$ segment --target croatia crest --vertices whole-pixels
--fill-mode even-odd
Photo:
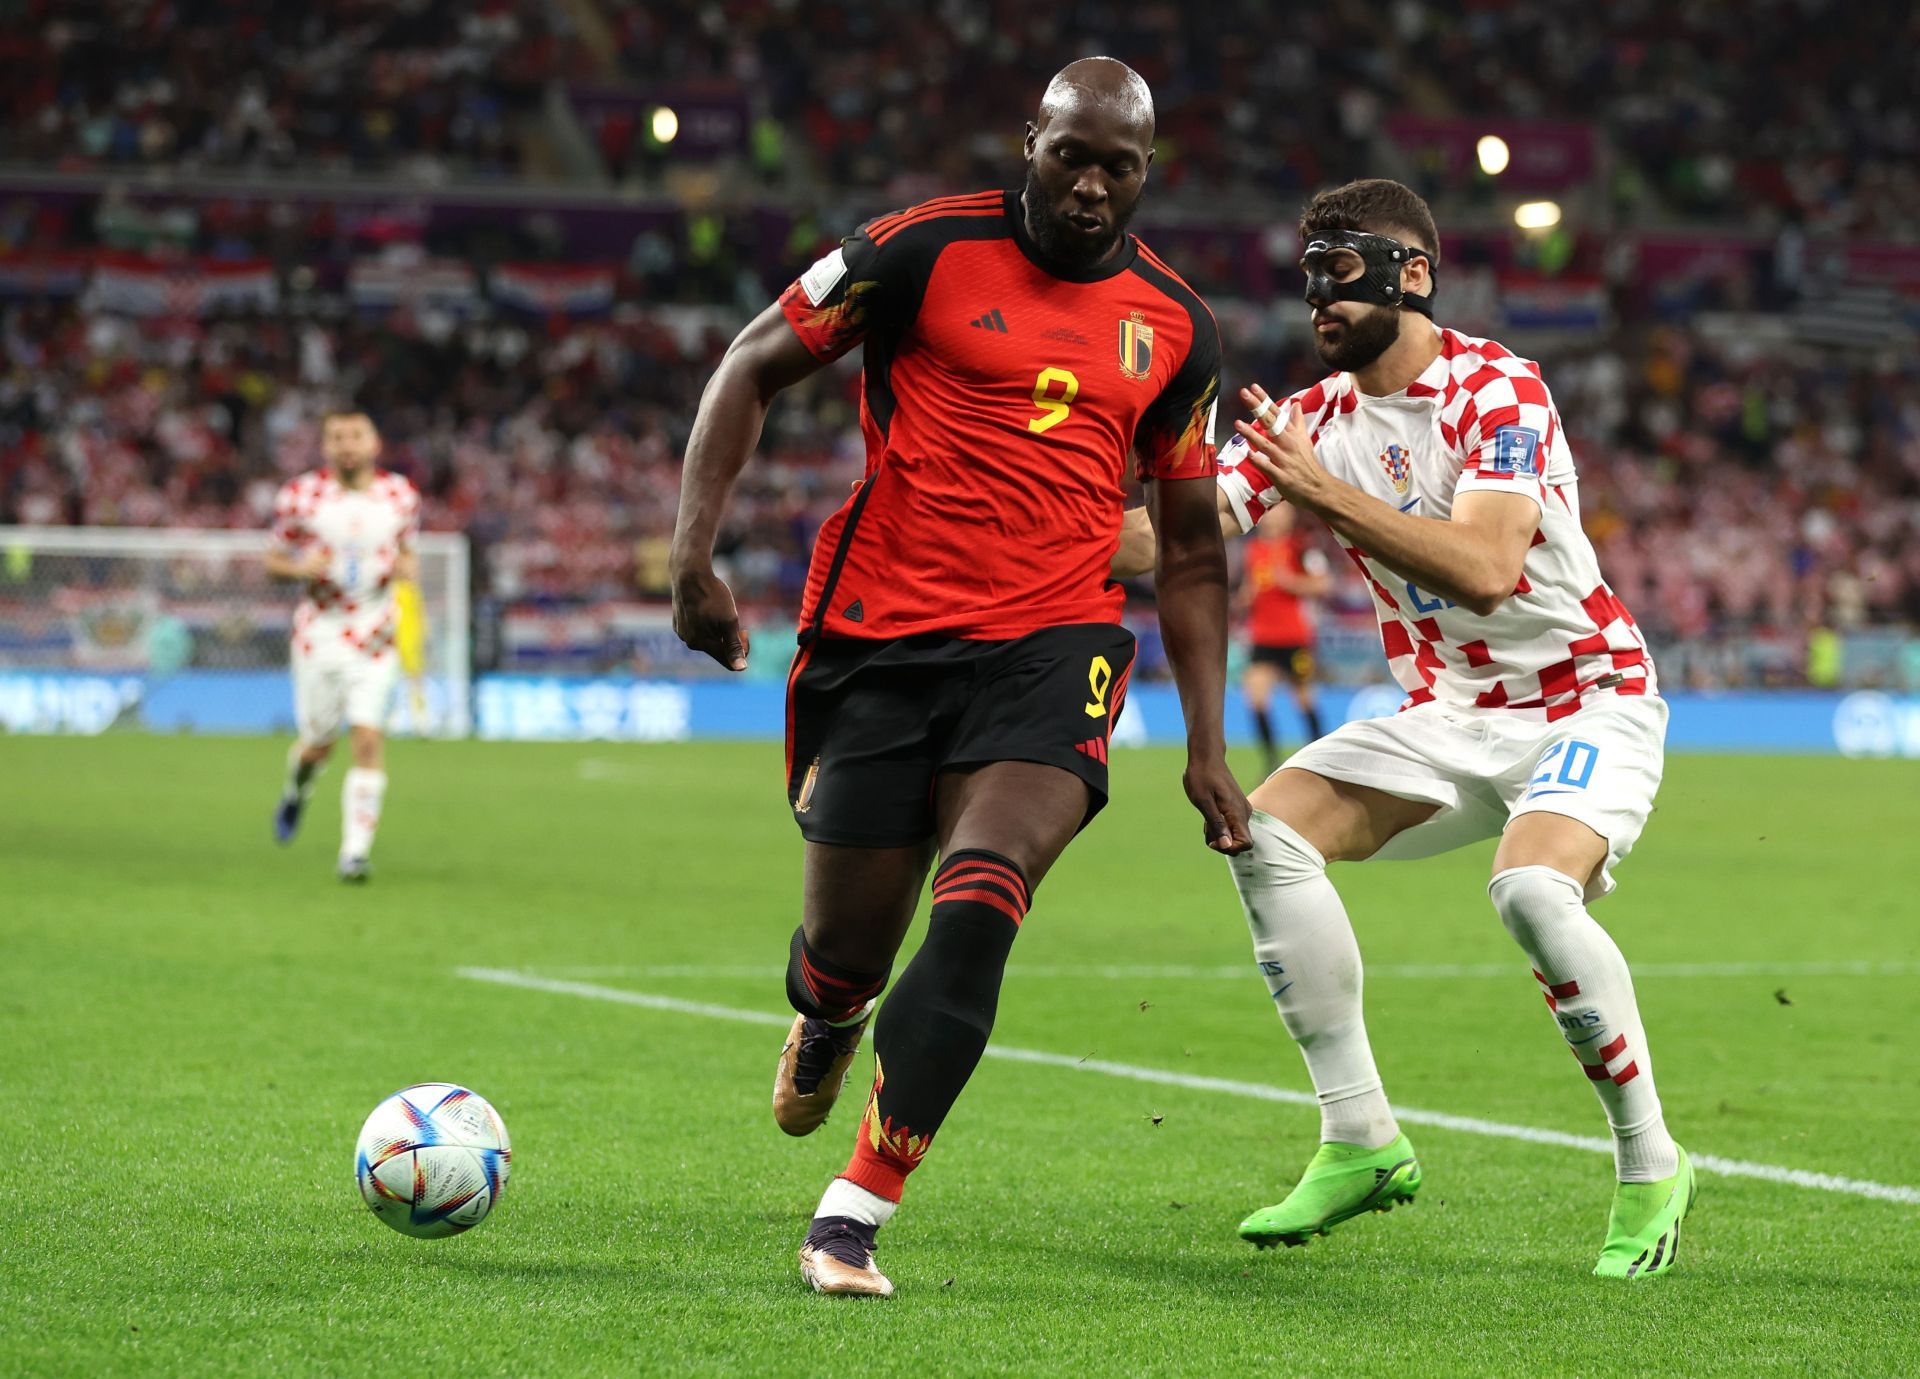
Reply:
[[[1148,375],[1151,364],[1153,340],[1153,328],[1145,323],[1143,312],[1135,311],[1119,322],[1119,356],[1122,373],[1129,379],[1140,380]]]
[[[1389,446],[1377,457],[1398,495],[1405,496],[1411,487],[1410,452],[1403,446],[1395,444]]]

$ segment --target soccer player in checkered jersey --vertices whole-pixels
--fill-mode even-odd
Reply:
[[[264,564],[270,576],[302,583],[305,592],[295,614],[291,649],[297,740],[289,752],[284,789],[274,817],[275,837],[284,845],[295,836],[309,792],[344,726],[350,734],[353,764],[344,777],[338,874],[344,881],[365,882],[386,788],[383,735],[399,669],[396,635],[403,606],[412,620],[420,617],[415,546],[420,514],[420,495],[405,478],[376,468],[382,445],[373,420],[363,412],[343,409],[323,416],[321,436],[323,468],[291,480],[278,493],[272,545]]]
[[[1253,793],[1255,847],[1231,860],[1262,971],[1286,1028],[1301,1047],[1322,1107],[1322,1146],[1288,1198],[1247,1218],[1239,1232],[1258,1245],[1297,1244],[1359,1214],[1413,1198],[1421,1169],[1384,1096],[1362,1019],[1360,954],[1344,906],[1325,873],[1329,862],[1423,857],[1498,836],[1489,891],[1494,909],[1528,959],[1546,1005],[1612,1125],[1618,1182],[1596,1274],[1647,1279],[1671,1269],[1694,1187],[1693,1169],[1666,1129],[1627,963],[1586,906],[1614,888],[1612,872],[1642,832],[1661,778],[1666,714],[1644,638],[1604,581],[1582,529],[1571,449],[1538,368],[1495,343],[1434,326],[1431,303],[1440,244],[1429,209],[1419,196],[1391,180],[1363,180],[1318,195],[1300,221],[1316,351],[1335,374],[1278,403],[1257,386],[1241,393],[1255,417],[1222,452],[1219,503],[1225,531],[1246,532],[1281,501],[1325,519],[1371,588],[1391,669],[1409,696],[1396,717],[1349,723],[1297,753]],[[1139,560],[1141,518],[1122,549]]]

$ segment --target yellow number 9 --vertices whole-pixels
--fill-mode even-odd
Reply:
[[[1038,373],[1032,396],[1033,403],[1044,415],[1030,419],[1027,424],[1031,432],[1044,433],[1067,418],[1078,392],[1078,380],[1071,371],[1049,366]],[[1061,384],[1062,390],[1058,397],[1051,395],[1054,384]]]
[[[1100,718],[1107,713],[1106,701],[1112,680],[1112,672],[1110,664],[1104,656],[1097,656],[1092,659],[1089,669],[1089,684],[1092,701],[1083,707],[1090,718]]]

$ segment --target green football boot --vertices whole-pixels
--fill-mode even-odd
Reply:
[[[1239,1236],[1260,1248],[1303,1245],[1314,1235],[1326,1236],[1333,1227],[1369,1211],[1390,1211],[1395,1204],[1412,1202],[1422,1182],[1421,1170],[1407,1137],[1403,1133],[1377,1150],[1345,1143],[1323,1143],[1291,1193],[1281,1203],[1255,1212],[1238,1226]]]
[[[1682,1223],[1697,1197],[1695,1174],[1687,1153],[1678,1147],[1678,1169],[1674,1175],[1654,1183],[1618,1183],[1611,1208],[1605,1245],[1593,1272],[1598,1276],[1639,1280],[1656,1277],[1671,1270],[1677,1259]]]

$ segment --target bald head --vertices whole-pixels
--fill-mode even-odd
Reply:
[[[1027,227],[1043,258],[1062,271],[1076,274],[1104,261],[1124,248],[1126,226],[1140,198],[1153,156],[1154,114],[1151,93],[1143,79],[1125,64],[1107,57],[1091,57],[1067,65],[1048,84],[1035,120],[1027,125],[1025,147],[1028,170],[1022,199]]]
[[[1041,100],[1035,125],[1044,132],[1053,120],[1062,116],[1100,113],[1150,147],[1156,122],[1151,92],[1143,78],[1124,63],[1112,58],[1098,56],[1075,60],[1052,78]]]

